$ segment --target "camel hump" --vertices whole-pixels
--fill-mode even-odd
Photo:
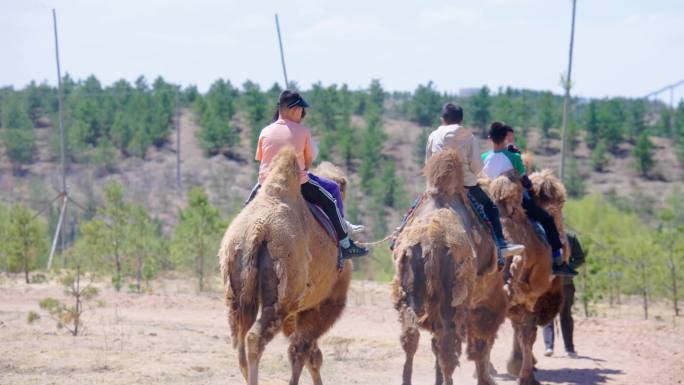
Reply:
[[[293,146],[287,145],[281,149],[273,159],[268,175],[263,184],[262,189],[266,195],[276,196],[281,197],[295,193],[300,194],[300,166],[297,159],[297,153]]]
[[[460,193],[463,188],[463,163],[461,158],[457,152],[448,148],[432,156],[427,162],[424,168],[423,172],[427,180],[428,186],[432,194],[454,196]]]
[[[566,190],[559,178],[554,173],[551,169],[544,169],[544,170],[531,174],[530,179],[533,185],[533,191],[538,200],[541,205],[552,204],[563,204],[566,199]]]
[[[516,175],[505,173],[490,182],[488,187],[488,191],[491,198],[498,205],[502,203],[510,207],[514,207],[520,205],[522,201],[522,190]]]

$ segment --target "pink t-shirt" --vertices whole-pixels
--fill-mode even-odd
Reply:
[[[309,129],[302,125],[289,120],[280,119],[261,130],[258,142],[255,159],[260,162],[259,177],[259,183],[263,184],[270,170],[272,160],[279,151],[284,147],[288,145],[292,145],[297,153],[297,161],[300,167],[300,181],[302,184],[308,181],[307,169],[311,164],[313,160],[313,153],[311,136]]]

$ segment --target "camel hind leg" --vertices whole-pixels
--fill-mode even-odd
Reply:
[[[419,343],[420,337],[417,312],[422,308],[425,291],[425,276],[422,255],[422,246],[418,244],[405,251],[401,258],[400,269],[398,272],[398,283],[403,294],[398,296],[395,306],[399,312],[399,318],[401,326],[400,342],[405,354],[405,360],[402,377],[403,380],[402,385],[410,385],[412,381],[413,360]]]
[[[266,247],[262,246],[259,252],[258,259],[258,270],[259,294],[261,305],[261,313],[259,317],[246,334],[246,356],[248,372],[248,385],[258,385],[258,370],[259,362],[264,351],[267,343],[271,341],[282,325],[283,319],[287,309],[281,309],[277,310],[277,287],[278,281],[273,264],[273,259],[268,253]]]
[[[351,278],[351,269],[347,268],[338,279],[331,292],[330,296],[317,307],[298,314],[294,329],[289,337],[291,343],[288,351],[292,370],[290,385],[297,385],[305,364],[311,376],[314,385],[322,385],[322,380],[320,374],[323,358],[322,353],[318,347],[317,340],[332,327],[335,322],[340,316],[346,305],[347,294]]]

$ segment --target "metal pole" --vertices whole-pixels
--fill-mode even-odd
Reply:
[[[64,194],[63,197],[62,206],[59,217],[56,230],[55,231],[51,248],[47,264],[47,269],[51,269],[53,259],[57,244],[57,242],[63,222],[67,205],[68,198]]]
[[[565,161],[567,149],[567,133],[568,113],[570,97],[571,79],[573,52],[575,24],[576,4],[576,0],[573,0],[572,12],[571,33],[569,51],[568,68],[565,80],[565,91],[562,123],[561,144],[561,154],[560,173],[561,181],[564,181],[565,173]]]
[[[58,36],[57,27],[56,10],[52,8],[54,30],[55,48],[58,85],[58,108],[59,106],[58,116],[60,132],[60,158],[61,166],[62,188],[62,193],[66,193],[65,164],[65,143],[63,119],[63,95],[61,81],[61,72],[59,55]]]
[[[284,88],[287,89],[289,84],[287,74],[284,56],[283,46],[282,41],[280,29],[279,22],[278,14],[275,14],[275,19],[277,32],[280,51],[281,61],[284,76],[285,84]]]
[[[180,118],[179,101],[178,90],[176,90],[175,116],[176,134],[176,139],[177,151],[176,158],[177,162],[176,173],[176,178],[177,188],[180,195],[182,190],[181,181],[181,147],[180,124]]]

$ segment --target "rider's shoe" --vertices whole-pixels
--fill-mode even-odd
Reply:
[[[569,277],[574,277],[579,273],[573,269],[565,262],[563,262],[563,263],[559,265],[557,264],[553,264],[552,271],[552,275],[558,276]]]
[[[356,257],[365,256],[370,252],[367,248],[356,245],[352,240],[349,240],[349,247],[341,247],[342,255],[344,259],[350,259]]]
[[[506,257],[515,255],[519,255],[525,250],[525,246],[523,245],[511,243],[507,243],[498,248],[500,252],[504,257]]]
[[[365,230],[365,226],[364,225],[360,225],[354,224],[346,220],[345,220],[347,227],[348,228],[350,233],[352,233],[352,234],[361,232]]]

